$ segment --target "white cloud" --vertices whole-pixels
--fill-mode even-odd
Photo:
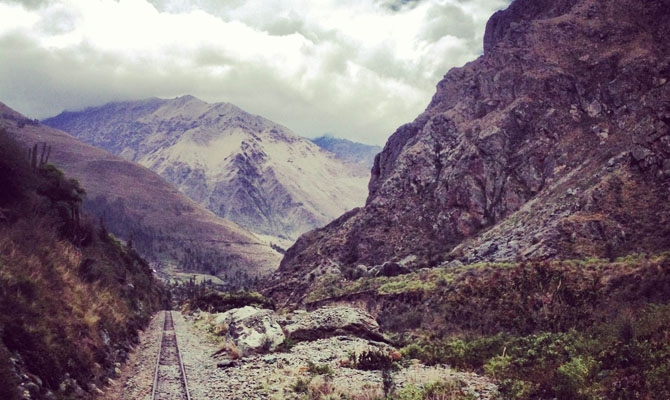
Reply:
[[[484,25],[491,13],[507,4],[508,0],[320,0],[287,0],[280,2],[229,0],[58,0],[0,1],[0,100],[33,117],[46,117],[68,109],[100,104],[113,100],[191,94],[209,101],[228,101],[281,123],[305,136],[313,136],[328,132],[355,140],[381,144],[398,126],[415,118],[429,102],[438,81],[449,69],[476,57],[480,52]]]

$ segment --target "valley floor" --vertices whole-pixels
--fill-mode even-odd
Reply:
[[[192,399],[305,399],[309,398],[380,399],[384,398],[382,375],[379,371],[364,371],[341,366],[351,353],[385,348],[389,345],[348,336],[340,336],[295,344],[289,351],[253,356],[233,361],[234,366],[224,367],[228,360],[222,356],[213,356],[220,348],[213,337],[194,323],[194,318],[174,312],[174,323],[189,383]],[[158,313],[149,326],[140,336],[140,342],[121,370],[120,376],[98,400],[134,399],[149,400],[162,324],[162,313]],[[427,367],[415,361],[400,370],[392,373],[393,384],[396,391],[409,393],[413,387],[440,382],[453,387],[454,394],[466,395],[468,399],[494,399],[498,389],[489,379],[473,373],[459,372],[444,366]]]

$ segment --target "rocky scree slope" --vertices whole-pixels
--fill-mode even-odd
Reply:
[[[396,130],[374,162],[366,206],[350,211],[326,227],[303,235],[286,255],[267,290],[277,297],[298,301],[315,275],[327,272],[348,273],[357,265],[372,266],[393,261],[412,268],[451,263],[600,256],[612,257],[634,252],[654,252],[668,248],[670,237],[668,190],[670,183],[670,61],[670,26],[664,22],[670,15],[669,0],[644,2],[575,0],[549,1],[516,0],[506,10],[496,13],[487,24],[483,55],[462,67],[451,69],[437,86],[437,91],[423,115]]]
[[[229,219],[254,232],[293,241],[304,232],[324,225],[351,208],[364,204],[366,182],[369,177],[369,167],[343,161],[304,138],[299,137],[284,127],[264,118],[247,113],[232,104],[223,103],[209,104],[189,95],[170,100],[154,99],[132,102],[114,103],[78,112],[65,112],[43,123],[61,129],[86,142],[143,165],[158,173],[191,198],[223,218]]]
[[[161,265],[176,265],[180,267],[222,277],[243,274],[254,276],[272,271],[278,266],[280,255],[250,232],[227,220],[218,217],[185,196],[156,174],[141,166],[84,143],[63,132],[27,119],[0,102],[0,128],[6,129],[8,133],[27,148],[37,144],[46,144],[51,147],[49,162],[61,169],[69,176],[77,179],[86,189],[84,208],[103,221],[110,232],[124,240],[132,240],[133,245],[142,256]]]

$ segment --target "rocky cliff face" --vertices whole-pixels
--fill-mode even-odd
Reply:
[[[324,225],[345,211],[365,202],[365,183],[369,177],[369,168],[344,162],[306,139],[298,137],[287,129],[262,117],[249,114],[231,104],[208,104],[189,95],[171,100],[152,99],[136,102],[115,103],[79,112],[67,112],[43,122],[66,131],[84,141],[141,164],[158,173],[194,200],[220,216],[231,220],[256,233],[294,240],[303,232]]]
[[[345,214],[326,228],[305,234],[287,253],[269,291],[289,293],[286,283],[305,289],[307,276],[329,271],[345,272],[358,265],[371,266],[394,261],[412,268],[478,261],[585,257],[589,256],[612,257],[633,252],[656,252],[670,246],[670,204],[667,200],[670,181],[670,25],[664,22],[670,17],[670,0],[645,2],[574,0],[551,1],[515,0],[507,10],[496,13],[487,24],[483,55],[473,62],[447,72],[425,112],[414,121],[397,129],[375,161],[366,206]]]

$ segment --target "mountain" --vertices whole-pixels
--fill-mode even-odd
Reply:
[[[189,95],[174,99],[164,100],[155,98],[142,101],[115,103],[78,112],[65,112],[43,122],[48,125],[68,132],[86,142],[143,165],[158,173],[195,201],[205,206],[219,216],[233,221],[256,233],[287,239],[293,241],[301,233],[326,224],[345,211],[364,203],[366,182],[369,177],[369,169],[343,162],[306,139],[297,136],[284,127],[261,117],[249,114],[234,105],[225,103],[209,104]]]
[[[351,140],[337,138],[327,135],[326,135],[310,140],[316,144],[321,148],[334,154],[339,158],[347,162],[361,165],[361,167],[370,169],[373,165],[375,156],[382,150],[382,147],[363,144],[350,141]]]
[[[274,270],[278,264],[280,255],[251,233],[231,222],[220,218],[188,198],[156,174],[143,167],[81,142],[66,133],[27,119],[0,102],[0,126],[28,149],[37,144],[40,157],[43,142],[51,148],[48,161],[64,171],[66,175],[77,179],[86,190],[84,208],[103,221],[109,231],[132,244],[144,257],[166,268],[201,272],[222,277],[242,279],[246,274],[252,277]]]
[[[656,253],[670,248],[670,202],[666,201],[670,183],[670,47],[670,26],[664,22],[670,17],[670,1],[647,2],[572,0],[514,0],[508,9],[494,14],[486,26],[483,55],[462,67],[451,69],[439,83],[428,108],[413,121],[397,129],[375,160],[366,205],[346,213],[324,228],[303,235],[286,254],[267,292],[299,301],[315,277],[330,271],[348,275],[390,262],[409,269],[490,261],[536,260],[599,257],[613,258],[632,253]]]

